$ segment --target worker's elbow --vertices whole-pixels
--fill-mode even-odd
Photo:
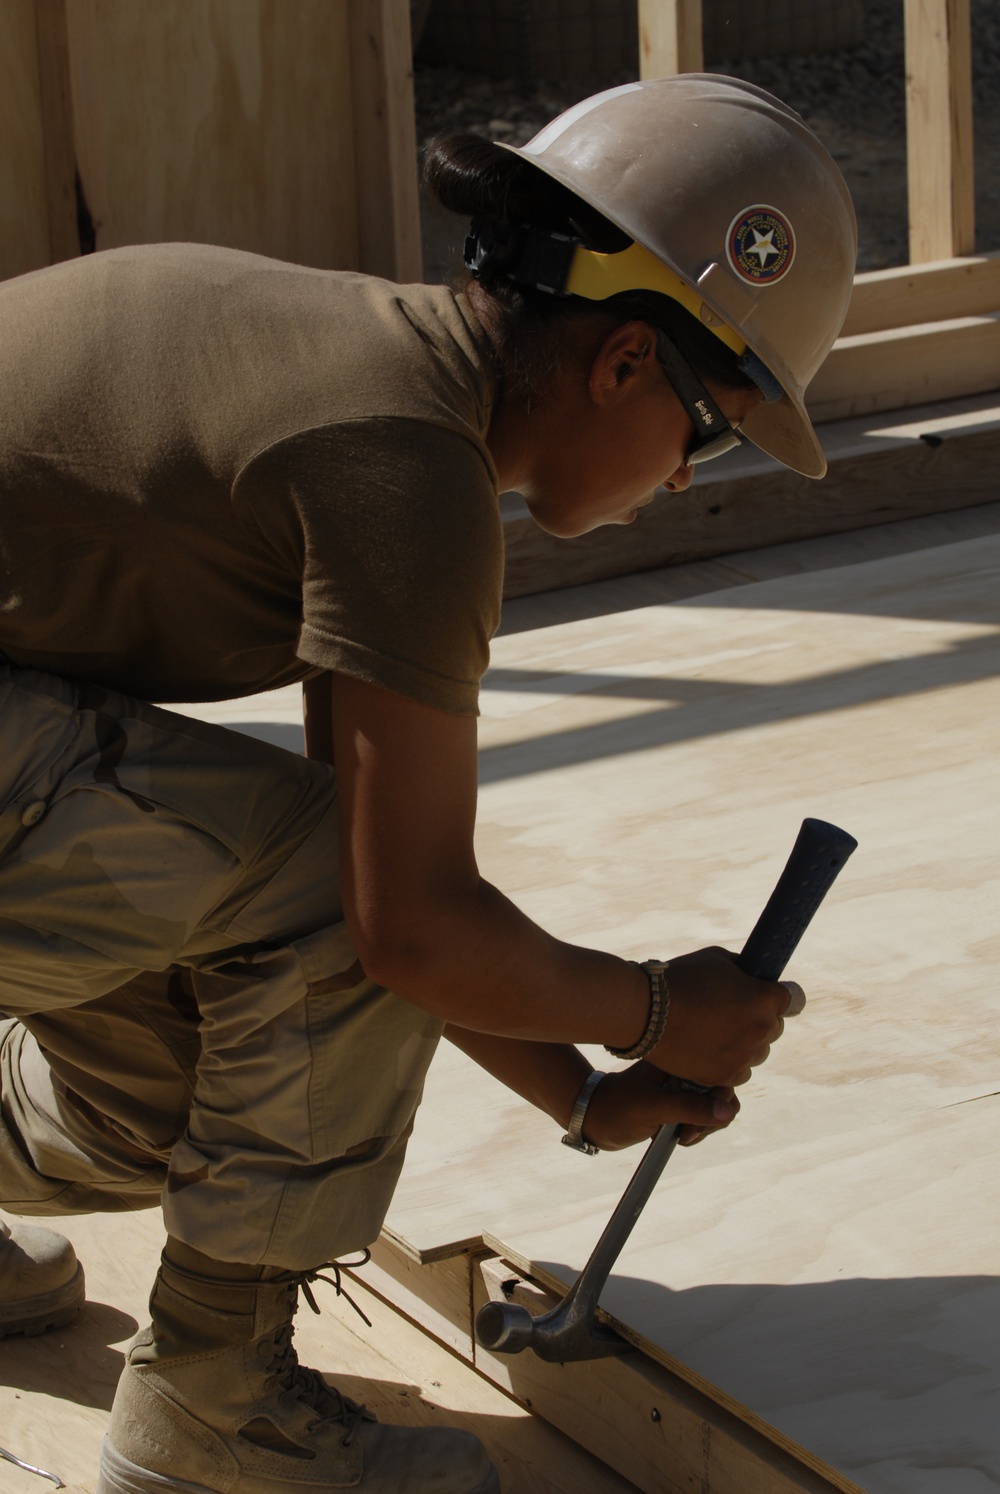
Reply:
[[[434,989],[441,960],[442,936],[436,932],[437,920],[431,916],[407,916],[405,912],[393,910],[387,914],[348,918],[348,924],[360,962],[369,980],[392,991],[421,1006],[425,1004],[424,993]]]

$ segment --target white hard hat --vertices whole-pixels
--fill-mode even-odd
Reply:
[[[565,292],[597,301],[626,290],[657,290],[680,302],[752,367],[757,359],[770,374],[773,397],[759,404],[741,424],[741,431],[764,451],[805,476],[822,477],[827,463],[804,406],[803,394],[844,324],[852,288],[857,246],[856,222],[848,189],[833,158],[796,113],[763,90],[742,81],[706,74],[682,74],[618,87],[584,100],[556,118],[523,147],[505,147],[583,199],[635,242],[620,253],[602,254],[577,245],[565,282]]]

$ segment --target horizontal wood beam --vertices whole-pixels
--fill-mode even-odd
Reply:
[[[813,421],[825,422],[977,394],[1000,388],[1000,311],[976,317],[963,317],[840,338],[807,390],[807,407]]]
[[[905,41],[910,258],[914,264],[970,253],[975,249],[973,129],[970,0],[905,0]]]
[[[640,77],[644,79],[669,76],[677,73],[703,71],[702,0],[638,0],[640,51]]]
[[[843,337],[917,324],[1000,311],[1000,250],[987,254],[953,258],[921,264],[864,272],[856,276],[848,316],[841,333]]]
[[[505,596],[527,595],[673,565],[707,561],[734,553],[995,501],[1000,450],[1000,397],[983,396],[967,402],[919,407],[904,414],[883,414],[821,427],[820,433],[830,466],[827,478],[818,483],[789,471],[748,446],[703,467],[688,492],[666,495],[641,510],[633,525],[601,528],[575,539],[558,539],[539,529],[520,500],[509,494],[502,500],[506,551]]]

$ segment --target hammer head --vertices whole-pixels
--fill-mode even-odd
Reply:
[[[490,1301],[480,1309],[476,1319],[476,1338],[479,1345],[491,1352],[513,1354],[530,1347],[538,1357],[549,1362],[564,1363],[620,1354],[629,1348],[628,1344],[609,1329],[593,1321],[592,1317],[574,1310],[568,1297],[546,1314],[535,1317],[518,1303]]]

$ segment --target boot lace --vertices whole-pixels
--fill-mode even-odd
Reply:
[[[300,1364],[292,1340],[299,1290],[317,1316],[321,1311],[312,1289],[312,1283],[323,1282],[333,1286],[337,1297],[343,1297],[370,1328],[371,1321],[343,1284],[342,1270],[362,1268],[372,1257],[366,1248],[357,1260],[330,1261],[303,1272],[285,1273],[273,1281],[284,1288],[289,1299],[287,1319],[275,1333],[260,1341],[260,1353],[271,1352],[265,1368],[271,1385],[280,1384],[282,1398],[297,1399],[312,1407],[317,1413],[306,1429],[310,1432],[324,1425],[344,1425],[344,1434],[340,1441],[345,1447],[351,1444],[362,1421],[375,1419],[373,1414],[326,1382],[319,1373]]]

